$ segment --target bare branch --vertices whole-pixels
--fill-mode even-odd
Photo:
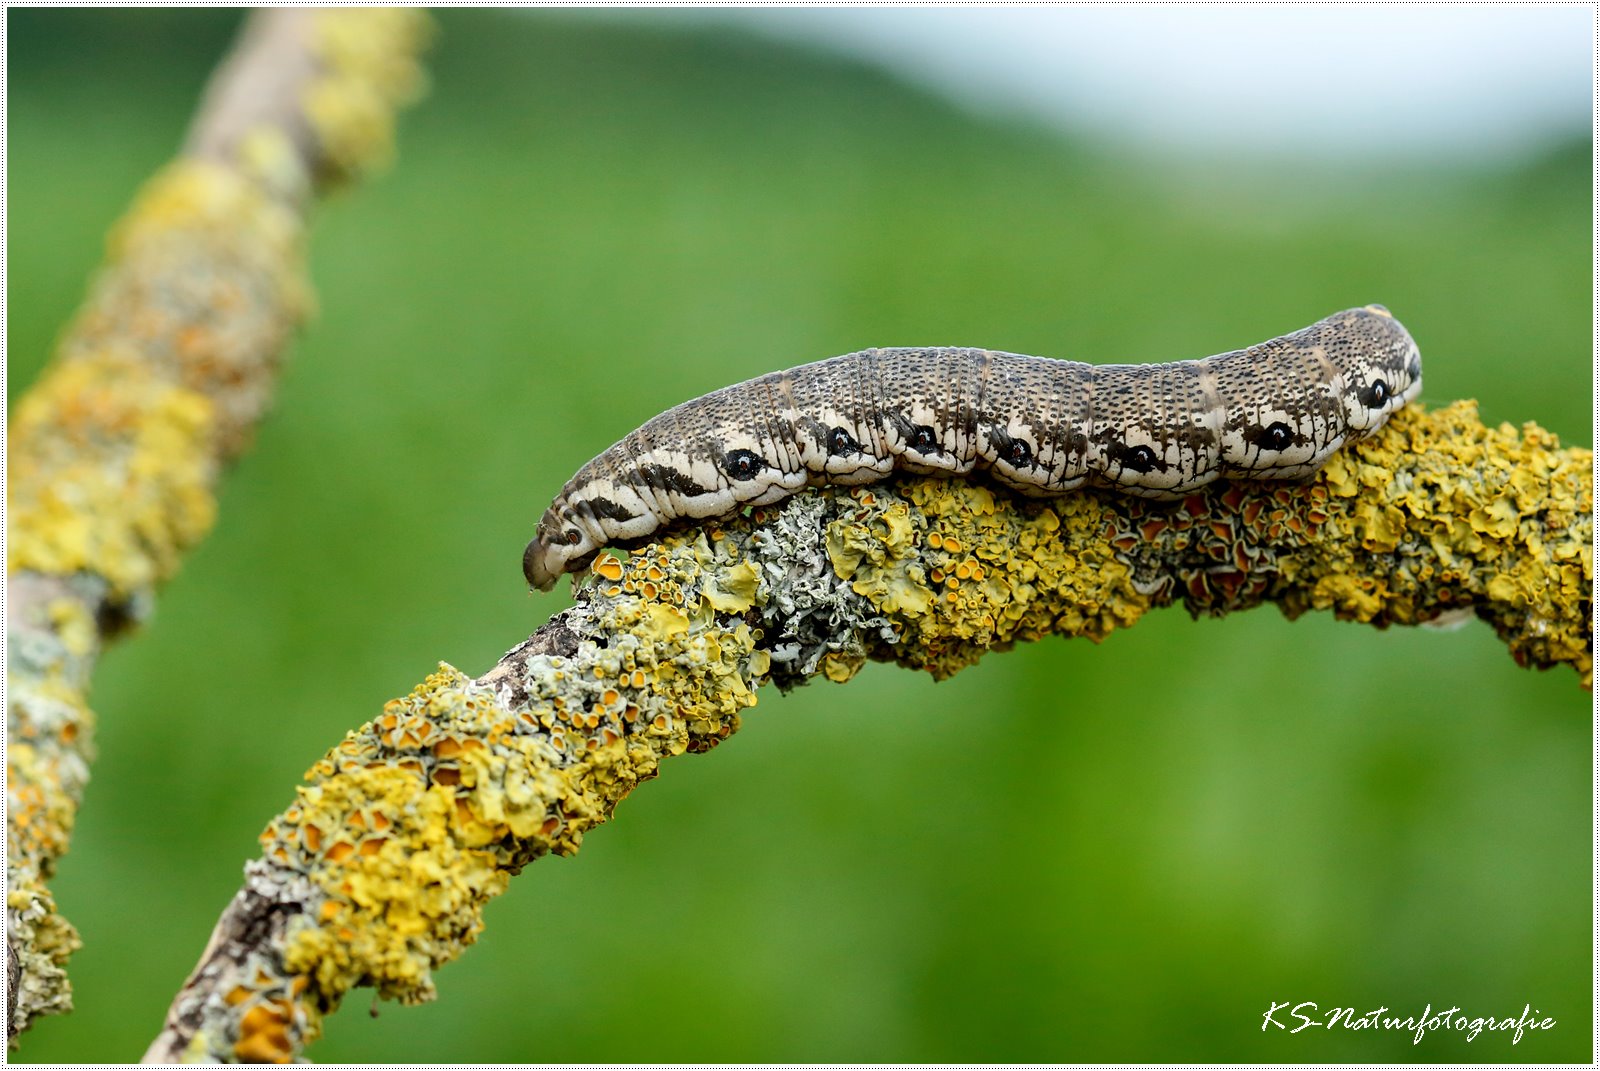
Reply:
[[[931,479],[814,491],[725,523],[671,533],[622,559],[604,556],[578,587],[578,601],[475,680],[446,665],[330,750],[261,837],[263,849],[145,1059],[294,1060],[353,986],[374,985],[380,995],[412,1004],[434,996],[433,971],[478,937],[482,906],[530,862],[548,853],[566,855],[668,756],[708,750],[735,731],[764,681],[788,688],[817,674],[846,681],[871,657],[948,675],[988,652],[1053,633],[1099,639],[1176,600],[1194,613],[1219,614],[1274,601],[1291,617],[1314,608],[1382,627],[1469,613],[1491,622],[1522,665],[1569,664],[1590,683],[1591,451],[1562,448],[1537,426],[1484,428],[1470,402],[1431,412],[1405,409],[1376,438],[1345,449],[1308,485],[1221,484],[1172,507],[1085,491],[1045,504],[1016,500],[980,484]]]
[[[399,9],[326,11],[283,9],[252,14],[239,48],[211,86],[185,153],[151,180],[111,236],[109,257],[48,370],[17,406],[10,426],[8,580],[8,924],[22,977],[9,1027],[14,1037],[34,1016],[68,1010],[71,992],[63,967],[79,938],[55,908],[47,883],[67,845],[93,752],[93,716],[84,697],[102,645],[149,612],[155,592],[214,521],[214,488],[225,463],[245,447],[268,402],[280,359],[311,300],[304,270],[305,211],[317,187],[384,158],[395,111],[421,84],[416,58],[429,29],[424,15]]]

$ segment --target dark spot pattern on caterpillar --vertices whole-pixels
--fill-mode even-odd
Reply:
[[[1252,438],[1262,449],[1277,452],[1285,450],[1299,438],[1287,424],[1281,421],[1275,421],[1269,425],[1258,430]]]
[[[531,586],[548,591],[561,574],[582,569],[608,544],[641,538],[674,521],[706,519],[781,500],[809,485],[870,483],[902,470],[964,476],[980,468],[1004,486],[1033,496],[1061,495],[1090,483],[1153,499],[1177,499],[1220,477],[1293,480],[1310,476],[1345,442],[1369,435],[1422,390],[1420,352],[1405,328],[1381,305],[1371,305],[1334,314],[1292,334],[1200,360],[1148,365],[1094,365],[971,348],[870,349],[751,379],[684,403],[651,420],[578,470],[543,516],[524,556],[524,572]]]

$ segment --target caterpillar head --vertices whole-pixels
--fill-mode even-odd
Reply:
[[[527,545],[523,558],[524,573],[530,587],[543,591],[550,591],[562,574],[584,568],[602,549],[600,541],[587,526],[570,515],[573,511],[560,509],[560,501],[545,512],[538,525],[535,538]]]
[[[1422,388],[1420,350],[1406,330],[1383,305],[1370,305],[1344,313],[1347,336],[1361,351],[1359,357],[1340,362],[1344,370],[1345,384],[1342,400],[1348,427],[1353,435],[1371,435],[1397,410],[1418,396]]]

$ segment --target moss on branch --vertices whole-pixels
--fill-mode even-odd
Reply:
[[[1176,600],[1195,613],[1219,614],[1274,601],[1291,617],[1315,608],[1378,626],[1419,623],[1469,611],[1491,622],[1523,665],[1570,665],[1590,683],[1591,452],[1565,449],[1537,426],[1484,428],[1470,402],[1434,411],[1403,410],[1378,437],[1343,451],[1308,485],[1224,484],[1166,507],[1093,491],[1042,503],[1015,499],[977,483],[930,479],[815,491],[725,522],[673,532],[621,557],[603,556],[576,585],[578,601],[475,680],[446,664],[314,764],[292,805],[263,831],[262,850],[151,1054],[216,1059],[295,1059],[352,987],[372,984],[382,996],[415,1003],[434,996],[432,972],[479,936],[482,905],[534,858],[568,853],[668,756],[710,749],[733,732],[764,681],[790,687],[816,675],[847,681],[868,658],[892,659],[943,677],[995,649],[1052,634],[1099,639]]]
[[[108,258],[42,378],[19,402],[8,429],[8,928],[21,968],[21,990],[7,1036],[13,1037],[35,1016],[70,1009],[70,989],[64,967],[79,938],[57,910],[47,884],[67,846],[93,754],[94,719],[85,697],[101,645],[147,615],[156,591],[216,519],[214,489],[225,463],[245,447],[268,403],[282,353],[310,307],[303,259],[306,199],[320,186],[383,158],[395,110],[421,82],[416,57],[428,31],[426,16],[408,10],[352,10],[275,12],[254,16],[240,48],[209,94],[189,150],[150,181],[108,241]]]

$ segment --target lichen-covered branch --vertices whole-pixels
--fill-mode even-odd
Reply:
[[[425,15],[400,9],[326,11],[284,9],[251,15],[238,48],[213,82],[183,154],[151,180],[110,236],[107,261],[41,380],[20,400],[9,424],[7,602],[8,660],[7,919],[21,979],[8,1039],[36,1016],[68,1010],[71,992],[63,967],[79,938],[55,908],[47,883],[66,848],[93,753],[93,718],[85,698],[101,645],[147,615],[155,592],[213,523],[218,472],[246,445],[269,399],[279,360],[311,301],[304,270],[305,214],[311,193],[385,158],[395,110],[421,88],[417,56],[429,31]]]
[[[1591,452],[1560,446],[1537,426],[1484,428],[1470,402],[1435,411],[1403,410],[1378,437],[1343,450],[1309,485],[1221,484],[1170,507],[1089,491],[1042,503],[1018,500],[978,483],[928,479],[815,491],[725,522],[669,534],[622,558],[603,556],[577,587],[578,601],[476,679],[446,665],[331,749],[261,836],[262,848],[146,1059],[293,1060],[353,986],[373,985],[381,996],[414,1003],[434,996],[432,971],[478,937],[483,905],[528,863],[547,853],[567,854],[668,756],[708,750],[735,731],[764,681],[790,687],[818,674],[844,682],[872,657],[948,675],[988,651],[1051,634],[1102,638],[1154,608],[1182,600],[1193,613],[1221,613],[1273,601],[1292,617],[1312,608],[1380,626],[1423,622],[1468,611],[1491,622],[1523,665],[1568,664],[1590,683]]]

